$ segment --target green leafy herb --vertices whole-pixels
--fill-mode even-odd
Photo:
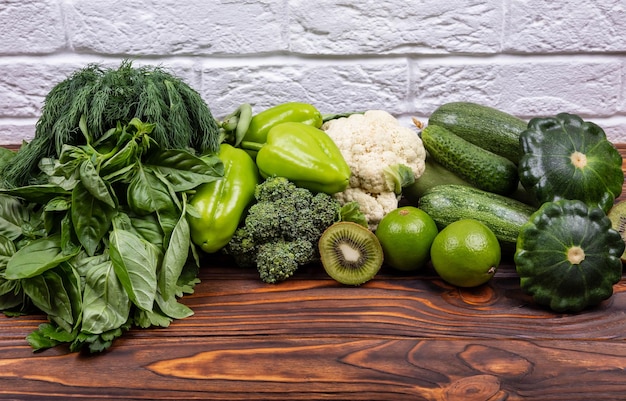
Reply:
[[[199,157],[189,148],[162,148],[151,135],[155,126],[134,118],[126,125],[119,124],[97,138],[90,133],[84,116],[79,120],[85,143],[81,145],[64,145],[58,158],[43,157],[38,164],[46,180],[36,184],[0,190],[0,309],[9,315],[38,311],[46,314],[49,320],[26,338],[35,351],[67,343],[73,352],[87,347],[92,352],[104,351],[130,327],[168,326],[172,320],[189,316],[194,312],[177,299],[192,291],[198,280],[199,261],[190,237],[187,216],[187,190],[223,177],[223,165],[217,157],[210,154]]]

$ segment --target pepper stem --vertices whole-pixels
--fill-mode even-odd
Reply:
[[[264,144],[250,141],[244,141],[240,142],[239,147],[245,150],[258,151],[264,146]]]

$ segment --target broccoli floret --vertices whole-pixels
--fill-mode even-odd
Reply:
[[[255,192],[255,198],[257,202],[274,202],[288,196],[291,196],[294,191],[298,188],[294,183],[283,177],[270,177],[256,187]]]
[[[305,264],[313,258],[315,253],[312,242],[302,239],[298,239],[293,241],[278,241],[265,243],[259,246],[259,250],[257,256],[257,269],[262,280],[267,283],[274,283],[285,280],[293,275],[300,265]]]
[[[334,198],[327,196],[323,193],[318,193],[312,198],[310,210],[312,218],[317,226],[328,226],[340,219],[340,214],[342,207],[340,203]]]
[[[226,252],[227,253],[233,256],[236,264],[241,267],[252,267],[256,265],[257,247],[256,242],[250,233],[250,232],[243,228],[238,228],[225,248]]]
[[[262,243],[273,240],[277,236],[276,233],[280,231],[281,225],[281,216],[285,213],[277,206],[276,202],[265,201],[256,203],[251,207],[249,209],[245,219],[245,224],[244,228],[254,240],[256,243]]]
[[[341,204],[330,195],[323,193],[315,194],[308,190],[300,187],[283,177],[270,177],[256,187],[255,195],[256,201],[248,210],[243,226],[239,228],[225,249],[227,253],[232,255],[239,266],[256,266],[263,280],[270,283],[281,281],[291,276],[299,266],[319,260],[317,244],[324,230],[340,219]]]

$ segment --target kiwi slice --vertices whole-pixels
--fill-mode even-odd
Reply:
[[[612,223],[612,228],[619,232],[623,239],[626,243],[626,201],[624,200],[619,202],[612,206],[608,213],[608,216]],[[621,258],[622,262],[626,262],[626,249]]]
[[[325,230],[319,241],[319,248],[322,265],[329,276],[338,282],[347,285],[360,285],[370,280],[379,272],[383,262],[383,252],[380,242],[373,232],[366,227],[353,222],[343,221],[335,223]]]

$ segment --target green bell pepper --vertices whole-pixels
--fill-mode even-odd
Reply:
[[[269,130],[276,125],[286,122],[298,122],[312,126],[316,128],[320,128],[323,122],[321,113],[311,104],[299,102],[289,102],[280,104],[265,110],[257,114],[252,117],[246,133],[244,136],[243,141],[259,143],[265,143]]]
[[[342,191],[347,188],[351,172],[349,167],[335,142],[322,130],[301,122],[287,122],[275,126],[269,130],[265,144],[257,144],[242,142],[242,148],[256,148],[258,152],[256,163],[262,177],[279,176],[285,177],[300,187],[308,189],[314,192],[321,192],[332,194]]]
[[[226,245],[234,234],[246,209],[254,199],[254,192],[257,184],[261,182],[256,165],[250,156],[242,149],[237,148],[223,142],[220,146],[218,157],[222,160],[224,167],[224,175],[222,179],[200,185],[189,202],[196,209],[197,215],[190,215],[189,220],[191,239],[197,245],[206,253],[215,253]]]

